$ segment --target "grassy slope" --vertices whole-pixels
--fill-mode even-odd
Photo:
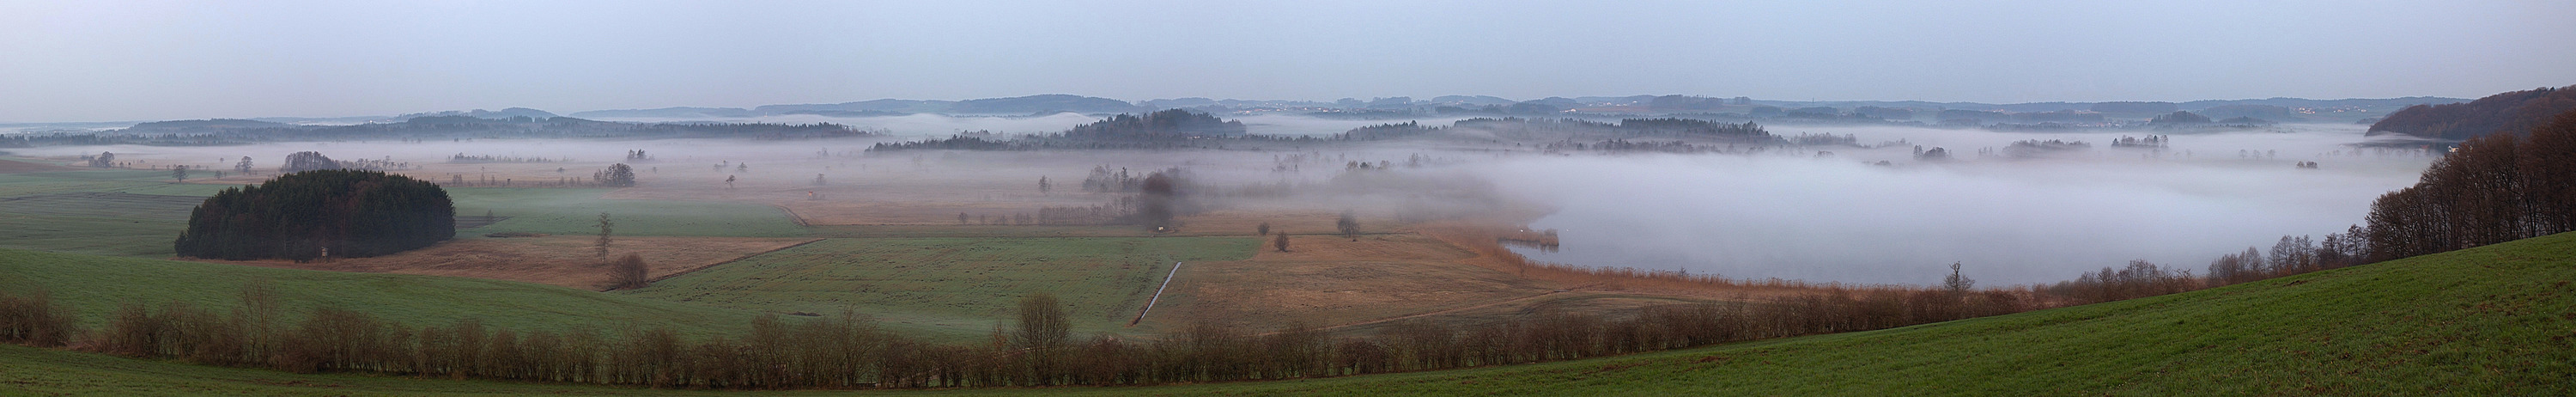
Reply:
[[[1387,394],[1724,395],[1896,394],[2066,395],[2359,394],[2567,395],[2576,392],[2576,319],[2576,232],[2443,254],[2183,294],[1888,330],[1816,336],[1574,362],[1328,379],[1131,388],[994,389],[962,392],[1145,395],[1268,394],[1383,395]],[[311,394],[643,393],[639,390],[475,382],[409,381],[372,376],[302,375],[137,361],[50,350],[0,347],[0,382],[34,391],[113,394],[216,392]],[[298,381],[338,387],[275,385]]]
[[[552,329],[556,330],[587,329],[609,333],[637,323],[669,326],[688,334],[741,333],[756,314],[745,311],[675,303],[520,282],[426,276],[311,271],[186,262],[79,255],[0,249],[0,290],[17,291],[43,290],[83,317],[88,327],[95,328],[120,305],[128,301],[156,305],[176,300],[225,313],[240,305],[239,293],[250,280],[268,280],[281,294],[280,299],[292,319],[324,304],[370,313],[385,319],[415,324],[448,324],[463,318],[479,318],[489,325],[522,330]]]
[[[634,296],[752,310],[833,314],[847,308],[879,318],[891,328],[931,330],[963,335],[980,335],[1011,314],[1018,299],[1029,293],[1050,292],[1067,304],[1078,332],[1115,331],[1149,298],[1174,261],[1238,260],[1248,258],[1261,241],[1249,238],[1161,237],[1157,238],[1026,238],[992,239],[956,238],[830,239],[721,265],[658,282],[654,286],[624,293]]]

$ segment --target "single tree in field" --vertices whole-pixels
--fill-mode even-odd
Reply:
[[[1271,227],[1269,223],[1264,222],[1257,225],[1257,231],[1259,235],[1269,235]]]
[[[613,223],[608,213],[599,213],[598,222],[599,233],[595,245],[597,257],[606,258],[612,241],[612,229]]]
[[[725,181],[728,189],[734,189],[734,183],[737,177],[729,175]]]
[[[1029,353],[1029,371],[1040,384],[1053,384],[1063,370],[1061,365],[1070,335],[1070,319],[1063,307],[1052,294],[1039,293],[1023,298],[1019,305],[1016,329],[1011,336],[1011,344]]]
[[[1357,241],[1356,237],[1360,230],[1359,225],[1354,213],[1350,211],[1345,211],[1340,216],[1336,224],[1338,230],[1352,241]]]
[[[814,180],[813,184],[817,186],[821,186],[826,185],[826,181],[825,174],[818,173]]]
[[[1042,195],[1046,194],[1051,191],[1051,185],[1046,177],[1042,176],[1038,183],[1038,189]]]
[[[1968,300],[1971,295],[1975,281],[1964,276],[1961,269],[1962,265],[1958,262],[1954,262],[1950,267],[1954,273],[1945,277],[1942,284],[1944,290],[1941,298],[1929,305],[1936,314],[1931,315],[1937,321],[1964,318],[1971,315],[1966,312],[1969,307]]]
[[[183,182],[187,179],[189,167],[182,165],[177,165],[172,168],[172,176],[175,180]]]
[[[639,254],[629,253],[610,263],[608,270],[611,282],[610,290],[643,288],[649,284],[649,268]]]
[[[604,186],[615,187],[631,187],[635,185],[635,174],[629,165],[621,163],[610,165],[607,169],[594,173],[594,181]]]
[[[1955,296],[1963,296],[1973,288],[1975,281],[1964,276],[1961,270],[1962,264],[1958,262],[1954,262],[1950,267],[1954,273],[1944,278],[1943,286],[1945,290]]]
[[[253,170],[252,158],[244,155],[234,167],[235,171],[246,176],[250,174]]]
[[[1145,178],[1139,196],[1140,202],[1138,213],[1149,228],[1159,231],[1175,226],[1172,221],[1175,215],[1175,202],[1177,195],[1174,177],[1163,172],[1156,172]]]
[[[1273,242],[1274,248],[1279,252],[1289,252],[1289,235],[1285,233],[1280,233],[1275,236]]]

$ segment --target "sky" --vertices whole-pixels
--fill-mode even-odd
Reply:
[[[846,102],[881,98],[964,99],[1062,93],[1131,100],[1186,97],[1322,100],[1403,96],[1490,95],[1519,100],[1556,96],[1677,94],[1786,100],[1902,100],[2016,102],[2438,96],[2473,98],[2505,91],[2576,85],[2576,53],[2564,40],[2576,36],[2576,1],[2062,1],[1498,2],[920,1],[886,2],[437,1],[431,2],[153,1],[0,1],[0,123],[297,116],[335,117],[518,106],[567,113],[583,110]]]

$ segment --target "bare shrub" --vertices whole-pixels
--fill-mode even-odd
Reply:
[[[73,332],[70,315],[54,304],[49,294],[42,291],[34,291],[29,293],[0,295],[0,343],[11,343],[41,347],[61,346],[67,343]]]
[[[633,289],[646,287],[650,284],[649,268],[639,254],[629,253],[610,263],[608,268],[611,284],[610,290],[621,289]]]

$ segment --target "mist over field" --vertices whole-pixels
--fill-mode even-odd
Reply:
[[[2267,248],[2282,235],[2322,236],[2361,222],[2372,198],[2412,183],[2429,159],[2412,156],[2353,155],[2362,139],[2356,126],[2296,126],[2272,131],[2174,136],[2173,153],[2161,159],[2141,159],[2147,151],[2101,147],[2118,133],[2029,134],[1911,128],[1811,128],[1806,131],[1857,134],[1862,142],[1899,138],[1970,154],[1945,164],[1896,160],[1896,166],[1867,166],[1863,161],[1909,157],[1912,148],[1841,149],[1834,158],[1791,156],[1648,156],[1519,158],[1478,171],[1509,191],[1559,205],[1558,211],[1530,225],[1561,230],[1562,251],[1516,250],[1539,260],[1575,264],[1716,273],[1731,277],[1924,285],[1937,282],[1953,261],[1963,263],[1969,276],[1994,285],[2061,281],[2087,271],[2138,259],[2190,269],[2249,246]],[[2052,159],[1976,159],[1973,148],[2027,139],[2080,139],[2096,144],[2091,150]],[[2278,153],[2270,159],[2239,158],[2238,150]],[[2321,169],[2296,169],[2296,161],[2319,161]]]

